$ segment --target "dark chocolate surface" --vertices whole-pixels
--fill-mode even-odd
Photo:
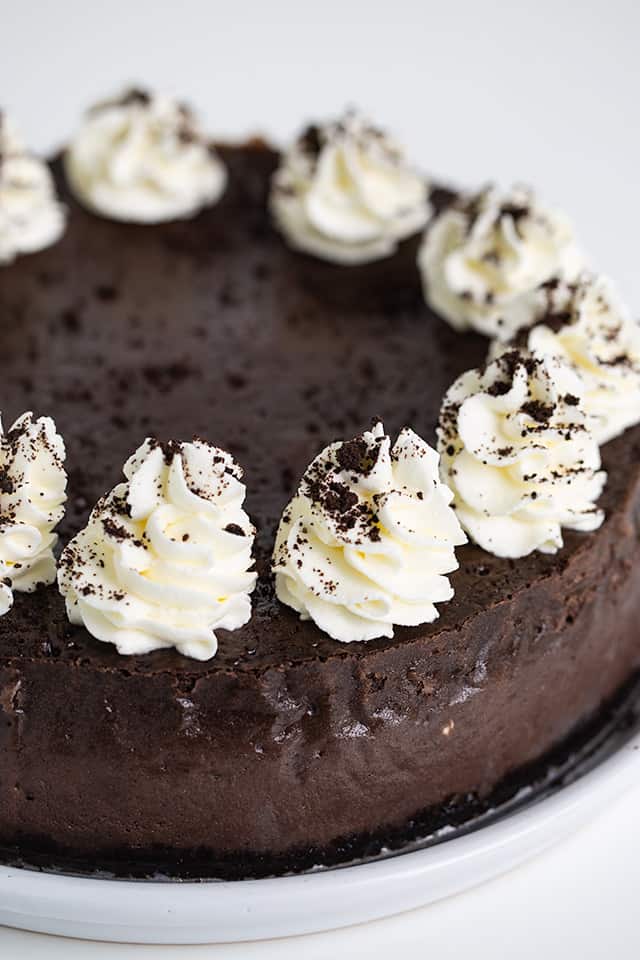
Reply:
[[[66,196],[71,216],[64,239],[51,249],[23,258],[0,272],[1,404],[6,426],[25,409],[54,417],[68,449],[69,507],[61,531],[63,543],[80,528],[97,498],[120,480],[122,463],[147,435],[184,440],[196,433],[232,452],[246,470],[247,508],[258,528],[257,559],[260,576],[251,623],[234,633],[219,631],[219,655],[203,664],[168,651],[127,658],[68,623],[56,587],[17,597],[13,610],[0,620],[0,842],[48,845],[96,863],[157,848],[176,851],[177,870],[186,850],[230,856],[253,850],[286,863],[287,851],[332,844],[338,838],[398,828],[418,812],[470,791],[484,796],[509,772],[539,757],[595,712],[640,664],[640,427],[603,449],[610,480],[602,500],[608,519],[592,536],[568,533],[561,553],[505,562],[469,545],[459,550],[460,569],[451,578],[457,594],[431,626],[397,629],[395,638],[341,646],[276,602],[268,565],[279,515],[309,461],[331,440],[355,436],[378,415],[392,435],[408,424],[432,444],[442,394],[460,372],[483,361],[488,341],[456,333],[424,307],[415,260],[417,240],[406,241],[389,261],[347,269],[291,252],[269,223],[265,198],[277,155],[260,144],[221,150],[230,170],[230,187],[220,203],[191,221],[153,226],[120,225],[85,212]]]

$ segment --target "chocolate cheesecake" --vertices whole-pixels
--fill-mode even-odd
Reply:
[[[396,628],[394,638],[339,644],[276,599],[270,563],[278,520],[308,463],[329,440],[359,434],[378,416],[394,434],[407,424],[431,442],[445,391],[460,373],[484,363],[488,341],[473,332],[458,333],[425,306],[416,265],[418,238],[405,239],[387,260],[343,267],[290,250],[272,224],[266,198],[279,155],[262,142],[218,149],[230,177],[221,201],[189,220],[141,226],[102,219],[77,205],[58,161],[52,167],[68,212],[67,230],[58,244],[3,267],[0,277],[3,412],[9,420],[28,409],[52,415],[68,447],[69,503],[60,531],[63,545],[83,526],[95,501],[118,482],[122,464],[145,436],[186,439],[198,434],[228,451],[244,466],[248,511],[255,525],[258,580],[250,623],[232,632],[218,631],[218,655],[203,663],[169,650],[125,657],[68,621],[56,584],[16,597],[12,610],[0,619],[0,846],[4,856],[42,865],[143,875],[255,876],[341,861],[399,836],[410,838],[417,825],[471,797],[483,798],[590,722],[640,666],[640,426],[602,447],[608,483],[600,502],[607,517],[595,534],[568,532],[557,555],[534,553],[517,561],[498,558],[469,543],[457,551],[460,568],[450,576],[455,595],[430,625]],[[448,190],[432,190],[431,203],[437,210],[453,200]]]

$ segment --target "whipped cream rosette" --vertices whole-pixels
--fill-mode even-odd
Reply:
[[[381,423],[352,441],[333,443],[320,453],[307,469],[297,493],[282,515],[272,561],[279,600],[296,610],[303,619],[311,619],[333,638],[344,643],[393,636],[394,625],[415,625],[433,621],[438,615],[436,604],[452,599],[453,591],[447,575],[458,567],[454,548],[467,540],[450,505],[451,492],[438,478],[438,454],[410,429],[403,429],[393,447]]]
[[[491,185],[475,195],[463,196],[437,218],[427,231],[418,256],[426,300],[432,308],[458,330],[473,329],[491,337],[509,340],[518,329],[529,324],[536,307],[536,288],[553,277],[574,278],[584,265],[584,259],[577,246],[572,227],[563,213],[543,208],[529,189],[517,186],[504,193]]]
[[[6,116],[0,112],[0,264],[9,263],[21,254],[33,253],[54,244],[61,236],[64,231],[66,220],[65,208],[58,200],[52,176],[47,164],[27,151]]]
[[[204,207],[215,203],[223,193],[227,180],[225,167],[202,132],[189,108],[167,97],[141,90],[131,90],[118,99],[98,104],[87,113],[65,156],[66,173],[74,193],[88,208],[115,220],[149,223],[192,217]]]
[[[502,354],[485,368],[464,373],[456,380],[444,398],[438,431],[438,448],[441,454],[441,478],[454,492],[454,505],[458,519],[471,538],[484,549],[500,557],[519,558],[535,550],[553,554],[563,545],[562,528],[586,532],[599,528],[605,516],[596,504],[606,482],[592,420],[583,407],[583,383],[574,370],[562,360],[514,350]]]
[[[256,581],[252,557],[255,530],[243,508],[245,488],[241,481],[242,471],[231,455],[201,440],[185,443],[160,443],[148,438],[124,466],[125,479],[96,505],[85,528],[67,546],[60,559],[59,584],[71,622],[81,624],[98,640],[114,644],[121,654],[144,654],[159,648],[175,647],[181,654],[200,660],[210,659],[217,651],[216,629],[233,630],[245,624],[251,616],[251,594]]]
[[[373,126],[358,113],[351,111],[335,122],[311,127],[285,152],[273,179],[270,203],[275,221],[291,246],[324,259],[342,264],[358,264],[383,258],[392,254],[401,240],[419,231],[425,224],[430,214],[427,182],[409,167],[402,151],[390,137]]]
[[[56,576],[56,564],[53,551],[58,539],[54,529],[64,515],[66,496],[65,447],[53,421],[47,417],[34,419],[32,413],[25,413],[5,433],[0,422],[0,614],[6,613],[13,605],[13,591],[32,592],[40,585],[54,583]]]

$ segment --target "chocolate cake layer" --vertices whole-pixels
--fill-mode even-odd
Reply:
[[[259,856],[283,870],[304,860],[304,851],[329,849],[341,839],[389,832],[458,795],[487,795],[505,776],[541,756],[588,719],[640,666],[640,427],[604,447],[609,482],[602,501],[608,518],[596,534],[568,533],[561,553],[507,562],[469,545],[458,551],[461,569],[451,576],[456,595],[433,625],[397,629],[395,638],[341,646],[276,601],[268,565],[279,515],[309,461],[329,441],[358,434],[378,415],[393,435],[406,423],[432,443],[441,397],[458,373],[483,361],[488,342],[472,334],[459,335],[424,307],[415,261],[416,241],[407,241],[389,261],[346,269],[291,252],[270,225],[265,197],[277,154],[260,143],[220,151],[230,170],[230,187],[220,203],[191,221],[153,226],[124,225],[94,217],[75,205],[54,165],[71,214],[65,238],[51,249],[20,259],[0,272],[1,404],[6,423],[27,409],[53,416],[67,444],[70,500],[61,532],[63,543],[80,528],[97,498],[119,481],[123,462],[147,434],[184,440],[196,433],[233,453],[246,470],[247,508],[256,526],[259,578],[251,623],[234,633],[220,631],[218,656],[204,664],[167,651],[127,658],[68,622],[56,587],[17,597],[13,611],[0,619],[0,847],[58,859],[71,855],[88,868],[139,861],[179,873],[189,859],[243,861]]]

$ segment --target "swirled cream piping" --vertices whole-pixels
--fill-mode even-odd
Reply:
[[[201,208],[216,203],[226,186],[226,170],[199,128],[190,110],[166,97],[132,89],[120,99],[99,104],[89,111],[67,152],[65,162],[67,177],[76,195],[89,208],[109,218],[125,221],[148,223],[193,217]]]
[[[438,615],[435,604],[450,600],[454,594],[447,575],[458,567],[454,549],[466,540],[450,504],[451,492],[438,478],[438,454],[412,431],[403,429],[392,449],[381,423],[352,441],[331,444],[309,465],[296,495],[281,517],[273,558],[277,597],[306,619],[310,619],[334,639],[345,643],[393,636],[394,625],[416,625],[434,620]]]
[[[484,549],[500,557],[519,558],[535,550],[553,554],[563,545],[562,528],[592,532],[602,524],[604,513],[595,505],[607,479],[602,469],[598,444],[592,430],[592,423],[582,404],[583,383],[573,369],[559,359],[513,350],[498,357],[483,370],[469,370],[456,381],[445,396],[438,431],[442,481],[451,485],[457,517],[471,538]]]
[[[0,264],[9,263],[19,255],[36,252],[55,243],[63,233],[66,221],[65,209],[56,196],[53,180],[49,169],[45,163],[27,151],[15,133],[7,118],[0,112]]]
[[[581,378],[584,386],[584,408],[593,418],[593,431],[599,443],[604,444],[640,421],[640,323],[632,318],[616,294],[609,279],[584,273],[575,284],[552,282],[540,288],[538,306],[530,329],[522,331],[516,342],[542,354],[558,356],[571,365]],[[493,342],[491,354],[496,355],[506,348],[498,341]]]
[[[488,336],[508,341],[520,327],[529,325],[536,308],[536,287],[554,277],[573,279],[584,265],[584,258],[578,250],[571,226],[563,214],[541,208],[530,190],[518,186],[503,195],[494,187],[489,187],[476,195],[464,198],[443,212],[427,231],[418,256],[426,301],[431,307],[458,330],[474,329]]]
[[[85,528],[68,545],[60,558],[59,583],[71,622],[81,624],[98,640],[114,644],[121,654],[144,654],[159,648],[175,647],[181,654],[200,660],[210,659],[217,651],[216,629],[233,630],[245,624],[251,616],[250,596],[257,578],[251,569],[254,529],[242,506],[245,495],[241,469],[229,454],[201,440],[163,444],[148,438],[123,467],[126,479],[96,505]]]
[[[430,216],[427,183],[408,166],[401,150],[389,137],[372,126],[359,113],[347,112],[339,121],[309,128],[283,156],[273,180],[270,204],[275,221],[291,246],[324,259],[342,264],[355,264],[380,259],[392,254],[401,240],[419,231]]]
[[[57,432],[53,420],[45,417],[34,420],[31,413],[24,413],[5,434],[0,423],[0,614],[6,613],[13,605],[13,591],[33,592],[40,584],[54,583],[56,575],[56,565],[53,552],[57,539],[54,529],[63,516],[66,497],[66,474],[64,468],[65,450],[63,440]]]

